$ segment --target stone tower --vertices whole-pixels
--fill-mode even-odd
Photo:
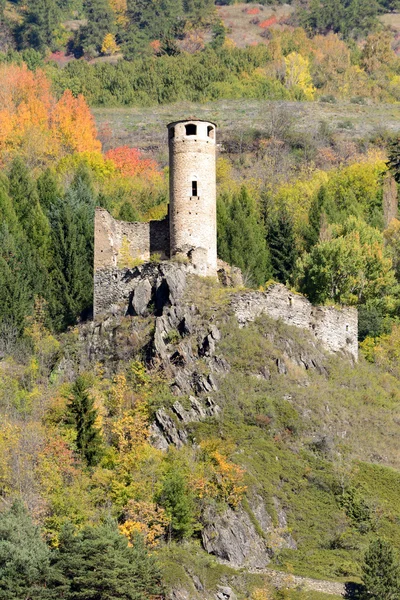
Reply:
[[[198,120],[184,120],[168,124],[170,178],[170,198],[169,211],[170,233],[170,247],[171,257],[188,257],[199,275],[215,276],[217,269],[216,187],[216,127],[214,123]]]

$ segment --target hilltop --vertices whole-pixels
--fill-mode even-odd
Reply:
[[[194,505],[177,514],[171,540],[162,536],[163,528],[155,530],[156,551],[171,598],[213,598],[222,585],[243,599],[255,588],[273,592],[273,581],[289,586],[302,581],[291,578],[291,574],[340,582],[359,581],[361,556],[372,538],[382,534],[400,548],[400,480],[397,442],[398,378],[361,358],[356,365],[348,355],[329,354],[309,333],[263,316],[241,328],[232,311],[232,300],[244,291],[221,287],[212,280],[191,276],[181,295],[172,289],[161,315],[153,316],[151,303],[141,317],[105,316],[62,335],[57,341],[44,333],[35,336],[32,355],[24,352],[0,363],[3,382],[0,411],[17,437],[2,459],[2,468],[19,463],[19,479],[12,475],[7,481],[10,498],[19,490],[51,539],[57,539],[59,527],[67,518],[78,524],[83,518],[95,524],[109,508],[129,536],[129,502],[155,502],[168,469],[184,478]],[[80,374],[85,375],[99,415],[105,453],[100,463],[90,473],[74,459],[63,457],[53,444],[62,445],[73,438],[66,401],[68,384]],[[150,437],[123,438],[126,425],[139,433],[138,413],[147,416],[140,427],[150,426]],[[23,386],[28,382],[28,395],[41,394],[42,404],[21,404]],[[291,592],[290,598],[326,598],[320,592]],[[153,531],[152,518],[138,517],[144,532]],[[49,474],[42,468],[50,460],[56,478],[50,486]],[[69,459],[76,475],[71,481],[65,468]],[[123,473],[129,463],[133,468],[133,481]],[[280,579],[268,569],[289,574]],[[324,583],[319,589],[339,589]],[[15,391],[8,393],[11,381]]]

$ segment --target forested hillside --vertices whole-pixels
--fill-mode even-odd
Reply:
[[[321,600],[345,593],[347,598],[395,598],[399,593],[400,505],[398,438],[400,311],[400,222],[398,218],[400,65],[395,2],[363,0],[307,2],[288,5],[214,3],[209,0],[70,0],[0,1],[0,599],[122,599],[229,600]],[[211,280],[188,277],[183,289],[155,311],[153,300],[140,317],[109,316],[92,321],[94,207],[105,207],[115,218],[127,221],[162,219],[169,209],[166,123],[189,114],[217,122],[218,257],[243,270],[244,289],[225,288]],[[240,329],[231,305],[245,289],[267,290],[272,282],[283,283],[315,304],[356,306],[359,314],[360,361],[355,365],[347,355],[330,355],[308,334],[264,317]],[[182,278],[181,264],[170,263],[173,274]],[[162,269],[156,255],[150,269]]]

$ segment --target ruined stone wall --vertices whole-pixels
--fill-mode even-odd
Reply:
[[[127,302],[130,293],[129,284],[129,275],[130,269],[140,262],[149,262],[151,255],[158,255],[162,259],[167,259],[169,255],[169,223],[168,218],[160,221],[151,221],[147,223],[132,223],[115,220],[105,209],[97,208],[95,215],[94,257],[94,315],[109,310],[114,305]]]
[[[128,267],[138,261],[149,261],[151,254],[160,254],[160,258],[165,259],[169,257],[169,226],[168,219],[146,223],[132,223],[115,220],[105,209],[97,208],[95,215],[94,265],[94,270],[101,268],[119,268]]]
[[[356,309],[352,307],[339,308],[328,306],[314,306],[303,296],[292,292],[282,285],[274,283],[264,292],[249,291],[233,297],[232,304],[234,312],[240,324],[244,326],[247,322],[254,321],[259,315],[266,314],[276,320],[281,319],[284,323],[308,330],[323,344],[325,348],[333,352],[342,351],[348,352],[356,361],[358,357],[358,314]]]
[[[215,125],[201,121],[187,121],[169,124],[170,187],[170,224],[171,256],[178,254],[188,255],[200,275],[216,275],[217,269],[216,195]],[[188,135],[186,129],[187,124],[193,125],[196,129],[196,133]],[[196,194],[193,193],[193,181],[197,188]]]

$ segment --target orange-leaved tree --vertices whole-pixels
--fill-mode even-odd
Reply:
[[[52,92],[50,82],[42,70],[30,71],[26,65],[7,64],[0,66],[0,164],[9,162],[15,154],[22,154],[30,168],[41,167],[71,152],[100,151],[101,145],[98,140],[93,118],[83,96],[74,97],[68,89],[58,101]]]
[[[105,153],[105,157],[113,161],[122,175],[130,177],[141,176],[147,179],[151,179],[154,175],[158,174],[157,165],[156,161],[148,158],[144,158],[140,150],[126,146],[122,146],[110,150]]]

